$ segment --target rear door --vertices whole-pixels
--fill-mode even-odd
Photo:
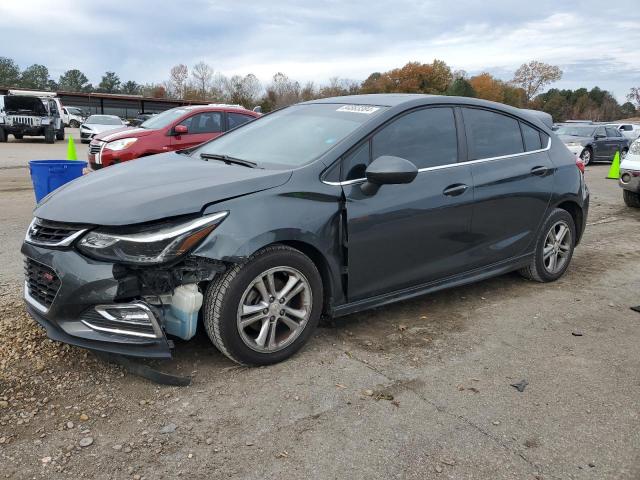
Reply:
[[[195,114],[181,121],[178,125],[186,126],[188,129],[188,134],[172,135],[171,140],[171,150],[177,150],[187,148],[194,146],[209,140],[218,136],[223,133],[223,114],[219,111],[211,111],[209,112],[203,112]]]
[[[348,293],[349,302],[421,284],[461,272],[466,268],[472,208],[472,182],[470,166],[457,164],[459,147],[453,107],[432,107],[413,111],[397,117],[345,156],[342,162],[343,191],[346,198]],[[401,185],[384,185],[373,195],[365,195],[361,189],[365,170],[372,160],[383,155],[399,156],[414,163],[420,170],[413,183]]]
[[[607,135],[607,139],[609,142],[611,150],[611,154],[610,159],[612,159],[616,152],[622,152],[623,147],[627,144],[626,139],[618,129],[613,127],[605,127]]]
[[[538,229],[542,222],[552,194],[554,168],[547,152],[549,137],[530,124],[500,112],[478,108],[466,107],[462,109],[474,186],[474,202],[472,232],[474,244],[470,260],[470,267],[480,267],[497,263],[528,253],[531,249]]]

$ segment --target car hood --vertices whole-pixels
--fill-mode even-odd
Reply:
[[[198,213],[207,205],[232,198],[280,186],[290,179],[292,172],[287,170],[267,170],[236,165],[229,165],[216,161],[206,161],[180,154],[170,152],[116,165],[88,174],[65,185],[43,199],[33,212],[36,217],[59,222],[114,226],[141,223],[181,215]]]
[[[117,129],[122,131],[122,127],[117,125],[90,124],[83,124],[84,127],[89,129],[93,132],[95,132],[98,134],[105,132],[112,132]]]
[[[138,138],[146,136],[151,134],[155,132],[155,130],[147,129],[143,128],[129,127],[125,127],[123,128],[119,128],[116,130],[111,130],[106,133],[100,134],[95,136],[96,139],[108,142],[120,139],[133,137]]]
[[[567,135],[558,135],[558,137],[562,142],[566,144],[569,143],[587,143],[591,141],[593,139],[590,137],[575,136]]]

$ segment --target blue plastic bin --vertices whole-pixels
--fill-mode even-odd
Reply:
[[[29,162],[30,173],[37,203],[48,194],[63,185],[81,176],[84,168],[87,166],[87,162],[74,160],[73,161],[65,160],[33,160]]]

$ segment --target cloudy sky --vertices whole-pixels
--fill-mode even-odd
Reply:
[[[536,59],[561,66],[565,77],[554,86],[562,88],[591,87],[597,85],[612,92],[621,102],[631,86],[640,86],[640,10],[638,0],[560,2],[543,0],[533,2],[497,0],[418,1],[334,0],[295,1],[291,0],[126,0],[55,0],[0,0],[0,56],[12,57],[23,68],[34,63],[47,64],[53,79],[69,68],[80,68],[96,85],[105,70],[115,70],[123,80],[131,79],[141,83],[167,80],[170,67],[178,63],[192,65],[203,59],[225,75],[253,73],[265,82],[279,70],[300,81],[313,80],[320,84],[335,76],[362,81],[370,72],[388,70],[411,61],[430,62],[435,58],[442,59],[454,69],[463,69],[472,74],[487,71],[508,81],[520,63]]]

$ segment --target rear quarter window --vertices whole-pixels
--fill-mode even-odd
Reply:
[[[538,150],[542,148],[542,142],[540,132],[536,129],[523,122],[520,122],[521,129],[525,147],[525,151],[531,151]]]
[[[470,160],[489,158],[521,153],[524,151],[522,136],[520,129],[519,122],[513,118],[493,111],[473,108],[462,108]]]

